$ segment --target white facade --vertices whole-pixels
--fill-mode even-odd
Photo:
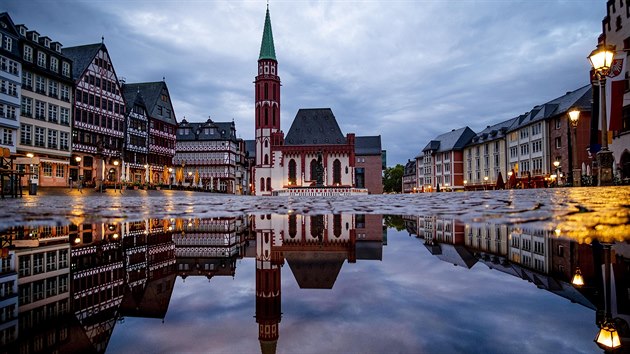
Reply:
[[[0,147],[8,148],[12,154],[16,154],[16,149],[20,124],[20,115],[21,85],[20,80],[22,69],[21,63],[4,54],[15,52],[18,45],[18,39],[5,32],[0,32]]]

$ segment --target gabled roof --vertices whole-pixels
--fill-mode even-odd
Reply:
[[[197,141],[220,140],[224,140],[237,141],[235,125],[234,122],[213,122],[210,118],[204,123],[188,123],[185,118],[179,125],[177,131],[177,141]]]
[[[62,54],[67,57],[73,61],[72,70],[72,77],[75,82],[79,79],[94,59],[96,55],[102,47],[106,51],[105,43],[97,43],[93,44],[62,48]]]
[[[540,105],[535,106],[532,110],[518,117],[518,119],[509,130],[512,131],[536,122],[541,121],[567,113],[573,106],[583,111],[590,111],[591,107],[590,103],[592,96],[592,85],[586,85],[574,91],[571,91],[562,96]]]
[[[357,136],[355,140],[355,155],[381,155],[382,150],[381,145],[381,135],[377,136]]]
[[[270,16],[269,9],[267,6],[264,28],[259,57],[259,60],[265,59],[269,59],[276,60],[275,51]]]
[[[313,250],[311,251],[285,251],[284,256],[300,288],[305,289],[332,289],[340,271],[346,259],[346,254],[342,252],[330,252]]]
[[[475,145],[504,138],[509,130],[515,123],[519,117],[516,117],[496,124],[491,126],[487,126],[485,129],[478,133],[476,135],[468,145]]]
[[[122,89],[122,94],[125,101],[126,108],[127,112],[132,111],[134,104],[140,105],[146,109],[146,103],[145,103],[142,95],[139,91],[125,85]]]
[[[285,145],[329,145],[346,144],[346,140],[342,133],[331,109],[329,108],[319,108],[315,109],[300,109],[297,113],[295,118],[284,141]]]
[[[476,134],[470,128],[466,126],[440,135],[430,142],[425,147],[422,151],[427,151],[431,150],[434,152],[444,152],[454,150],[460,150],[464,148],[472,139]]]
[[[170,92],[168,95],[168,102],[161,104],[161,95],[163,90],[169,91],[165,81],[158,81],[156,82],[132,83],[126,83],[124,86],[134,90],[139,90],[143,97],[147,106],[147,109],[152,118],[160,120],[170,124],[177,125],[175,113],[170,96]],[[160,116],[154,111],[156,106],[161,105],[171,110],[171,117],[169,118],[164,115]]]
[[[413,160],[408,160],[408,161],[404,167],[404,176],[415,175],[416,173],[416,161],[415,159]]]

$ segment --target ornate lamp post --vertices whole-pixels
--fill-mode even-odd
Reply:
[[[604,283],[605,311],[604,318],[599,325],[600,329],[595,339],[594,340],[598,346],[607,352],[614,350],[620,347],[621,343],[615,320],[612,316],[611,281],[611,244],[606,243],[602,243],[604,260]]]
[[[573,132],[573,139],[569,140],[569,152],[572,156],[571,160],[573,164],[572,175],[572,185],[577,187],[581,186],[581,171],[576,151],[577,139],[577,129],[580,113],[580,112],[577,108],[573,108],[568,111],[569,121],[571,125]]]
[[[512,170],[507,173],[508,177],[508,188],[509,190],[512,186],[511,185],[511,181],[513,174]]]
[[[556,161],[553,162],[553,164],[555,168],[556,174],[555,172],[556,186],[558,186],[559,170],[560,162],[556,160]],[[552,178],[554,178],[554,175],[552,175]]]
[[[489,176],[486,176],[482,179],[484,179],[484,190],[486,190],[487,186],[487,182],[489,178],[487,177]]]
[[[170,183],[169,184],[169,189],[172,189],[173,179],[173,168],[168,168]]]
[[[113,163],[113,164],[115,167],[114,187],[114,191],[118,190],[117,189],[117,185],[119,174],[118,170],[119,162],[118,160],[114,160]],[[121,189],[122,191],[122,186]]]
[[[612,166],[614,159],[611,151],[608,150],[608,138],[606,110],[606,97],[605,88],[606,76],[609,74],[615,50],[615,46],[600,43],[597,47],[588,57],[598,81],[600,96],[599,104],[600,108],[601,134],[601,150],[597,153],[598,171],[598,187],[612,184]]]

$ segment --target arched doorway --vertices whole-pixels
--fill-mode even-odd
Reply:
[[[333,184],[336,185],[341,184],[341,163],[338,159],[334,159],[336,160],[333,163]]]
[[[292,158],[289,162],[288,167],[288,181],[289,185],[291,185],[295,186],[296,184],[296,161],[293,159]]]

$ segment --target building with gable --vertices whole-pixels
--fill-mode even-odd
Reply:
[[[258,74],[255,80],[255,154],[256,158],[251,181],[252,189],[256,195],[273,195],[283,191],[299,191],[303,188],[318,187],[322,189],[311,189],[313,195],[324,193],[356,192],[368,190],[352,189],[356,187],[355,174],[355,149],[356,139],[353,132],[344,136],[331,109],[327,108],[299,109],[286,137],[281,129],[280,108],[280,78],[278,74],[278,63],[276,58],[269,9],[267,8],[258,64]]]
[[[126,125],[124,146],[120,174],[122,182],[143,183],[147,183],[146,178],[148,165],[149,145],[149,116],[147,107],[141,94],[137,88],[127,85],[123,85],[123,93],[126,104]]]
[[[402,193],[415,193],[417,190],[417,170],[416,165],[417,161],[409,159],[405,165],[404,168],[402,184]]]
[[[169,91],[166,82],[162,80],[163,81],[139,83],[125,83],[126,89],[139,92],[142,96],[147,109],[149,126],[148,135],[148,151],[145,169],[145,174],[149,174],[149,179],[144,183],[157,184],[163,183],[167,184],[171,182],[164,176],[168,174],[168,169],[172,168],[175,151],[177,124],[176,116]],[[166,168],[167,172],[163,173]]]
[[[19,42],[19,33],[9,15],[5,12],[0,14],[0,119],[0,147],[8,148],[11,153],[15,155],[18,137],[18,133],[20,126],[21,74],[21,61],[18,42]]]
[[[175,183],[184,186],[190,186],[233,194],[242,194],[247,192],[247,179],[246,174],[242,172],[245,161],[245,146],[243,140],[236,137],[236,130],[234,122],[215,122],[209,118],[205,123],[193,123],[183,119],[179,125],[177,132],[176,154],[173,160],[174,167],[181,169],[180,180]]]
[[[62,54],[73,61],[72,78],[75,83],[75,92],[72,139],[72,152],[70,176],[75,180],[76,176],[89,185],[100,185],[107,179],[109,171],[116,168],[115,161],[119,161],[122,156],[126,118],[125,104],[120,83],[115,71],[110,55],[105,44],[103,42],[93,44],[71,47],[62,49]]]
[[[422,170],[417,170],[417,176],[423,175],[423,186],[417,186],[426,192],[443,189],[452,190],[463,189],[464,185],[464,174],[463,167],[464,163],[463,154],[464,147],[471,141],[476,134],[468,127],[463,127],[440,135],[430,141],[416,158],[416,166],[422,166]]]

